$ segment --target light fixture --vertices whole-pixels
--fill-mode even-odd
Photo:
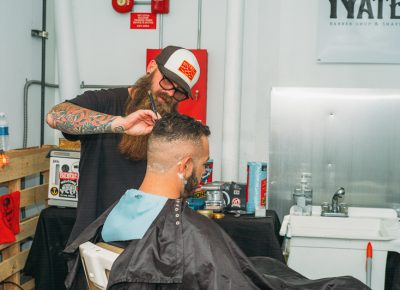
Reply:
[[[2,168],[9,165],[10,163],[9,157],[6,154],[3,150],[0,150],[0,168]]]

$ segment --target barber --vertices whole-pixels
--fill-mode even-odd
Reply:
[[[118,199],[128,188],[138,188],[142,182],[146,171],[147,138],[153,127],[153,121],[166,113],[176,112],[177,104],[191,97],[191,89],[199,78],[200,68],[197,60],[193,53],[186,49],[174,46],[168,46],[162,50],[158,56],[148,64],[146,75],[138,79],[135,84],[128,88],[118,88],[105,90],[87,91],[73,99],[59,104],[52,108],[47,115],[47,122],[51,128],[60,130],[68,140],[79,140],[81,144],[81,155],[79,169],[79,196],[76,220],[69,238],[69,242],[73,240],[93,221]],[[154,97],[157,113],[150,111],[151,105],[149,98],[149,90]]]

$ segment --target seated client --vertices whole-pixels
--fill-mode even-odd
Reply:
[[[80,236],[63,251],[67,255],[69,272],[66,281],[67,288],[82,289],[87,288],[79,254],[79,245],[87,241],[96,242],[103,241],[117,244],[125,249],[115,261],[112,267],[107,288],[112,289],[299,289],[369,289],[363,283],[351,277],[329,278],[311,281],[305,278],[278,261],[264,257],[255,259],[253,264],[222,229],[213,221],[188,208],[185,199],[196,187],[209,157],[208,137],[210,133],[209,128],[189,117],[177,114],[167,114],[157,121],[148,140],[147,169],[143,183],[138,190],[128,190],[117,203],[112,206],[86,229]]]

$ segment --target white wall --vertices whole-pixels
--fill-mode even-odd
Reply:
[[[301,1],[295,0],[243,0],[245,4],[244,15],[244,22],[242,94],[240,124],[240,156],[239,181],[245,181],[247,161],[261,161],[268,160],[269,136],[270,92],[271,86],[390,88],[400,88],[400,83],[397,79],[400,74],[400,65],[342,64],[317,64],[316,59],[318,0]],[[88,84],[131,84],[145,72],[145,48],[159,48],[159,30],[129,30],[129,14],[118,14],[112,9],[110,0],[72,0],[74,21],[77,37],[77,48],[81,80]],[[0,111],[5,111],[9,117],[12,137],[11,145],[15,148],[22,146],[22,91],[25,78],[40,78],[40,41],[29,36],[31,28],[41,28],[41,0],[31,0],[23,4],[19,1],[8,4],[2,1],[0,11],[2,27],[14,27],[13,31],[7,30],[12,41],[6,43],[2,40],[0,57],[1,63]],[[202,48],[207,49],[209,56],[207,122],[213,132],[210,140],[211,156],[214,160],[214,180],[220,179],[221,172],[222,111],[225,55],[225,25],[227,0],[202,0]],[[173,44],[196,49],[197,41],[197,0],[170,0],[170,13],[163,18],[163,46]],[[39,103],[30,106],[30,119],[36,124],[40,124],[32,118],[37,118]],[[38,130],[31,128],[29,134],[31,144],[38,143]],[[134,11],[150,11],[150,6],[137,6]],[[54,26],[49,9],[48,26]],[[53,75],[47,74],[49,79],[55,78],[56,74],[53,69]],[[45,136],[52,136],[52,131],[48,129]],[[50,61],[55,68],[54,53]],[[34,94],[40,99],[40,89]]]
[[[3,30],[2,40],[0,42],[0,110],[6,113],[9,122],[10,138],[10,148],[18,148],[22,147],[23,132],[23,90],[26,79],[31,80],[40,80],[41,76],[41,39],[32,37],[31,32],[32,28],[41,30],[42,26],[42,0],[33,0],[31,1],[0,1],[0,23]],[[40,145],[40,99],[41,97],[40,86],[32,85],[29,90],[29,119],[28,146]],[[48,82],[54,81],[54,34],[51,22],[47,30],[50,35],[47,45],[47,59],[46,72]],[[54,90],[50,89],[46,91],[46,99],[50,104],[54,104]],[[45,134],[45,143],[52,142],[52,134]],[[48,21],[52,22],[52,16],[48,15]]]

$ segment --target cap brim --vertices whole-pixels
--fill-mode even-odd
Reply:
[[[158,64],[158,67],[162,74],[166,76],[167,78],[175,83],[187,93],[189,97],[192,97],[192,93],[190,88],[188,84],[182,79],[174,73],[163,66],[164,65]]]

